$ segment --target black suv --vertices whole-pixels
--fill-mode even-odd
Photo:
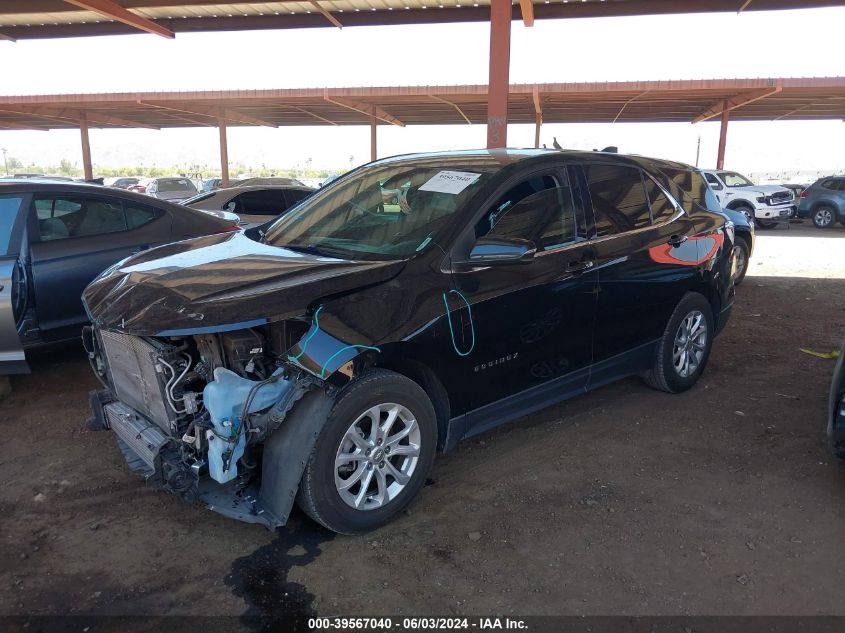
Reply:
[[[376,161],[344,175],[263,230],[258,241],[241,234],[199,238],[142,253],[105,272],[85,290],[84,299],[95,328],[86,335],[95,369],[107,388],[92,400],[94,428],[112,428],[130,465],[187,500],[200,499],[222,514],[271,527],[283,525],[295,500],[314,520],[339,533],[362,533],[393,519],[421,489],[437,450],[449,450],[465,438],[626,376],[642,375],[650,386],[672,393],[690,389],[704,370],[715,334],[725,325],[733,300],[733,229],[701,176],[688,165],[613,154],[532,150],[486,150],[409,155]]]

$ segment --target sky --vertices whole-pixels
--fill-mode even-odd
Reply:
[[[147,34],[93,38],[0,42],[1,95],[19,94],[449,84],[485,84],[488,80],[489,24],[475,23],[216,33],[178,34],[174,41]],[[529,28],[515,21],[512,28],[510,83],[781,77],[845,76],[845,8],[811,10],[537,21]],[[729,127],[726,167],[746,172],[813,170],[845,171],[845,122],[837,121],[732,122]],[[369,160],[369,127],[229,128],[229,162],[278,168],[312,167],[342,170]],[[550,145],[554,136],[566,148],[589,149],[615,145],[622,151],[695,163],[697,140],[701,137],[700,166],[714,167],[719,133],[718,121],[698,124],[544,124],[540,142]],[[150,165],[179,166],[198,164],[220,167],[216,128],[165,130],[90,130],[94,166]],[[483,147],[487,138],[484,125],[379,127],[379,156],[419,151]],[[45,132],[0,130],[0,146],[25,163],[58,164],[62,158],[81,164],[79,133],[73,129]],[[533,146],[534,125],[510,125],[507,144],[517,147]]]

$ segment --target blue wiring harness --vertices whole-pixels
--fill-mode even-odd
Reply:
[[[443,292],[443,298],[452,344],[455,351],[459,356],[463,357],[467,356],[473,351],[475,344],[475,338],[474,323],[472,317],[471,304],[461,292],[455,289],[451,289],[447,292]],[[463,300],[467,308],[469,316],[471,336],[471,344],[468,350],[463,352],[459,349],[456,343],[454,330],[451,318],[451,313],[447,299],[448,293],[455,293]]]

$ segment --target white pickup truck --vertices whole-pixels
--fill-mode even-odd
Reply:
[[[771,228],[776,222],[785,220],[793,216],[796,209],[793,192],[789,189],[776,185],[756,185],[739,173],[721,170],[701,170],[723,208],[742,212],[752,221],[763,228]]]

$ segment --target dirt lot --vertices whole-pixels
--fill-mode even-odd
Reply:
[[[84,358],[74,348],[38,358],[32,375],[13,378],[13,393],[0,403],[4,431],[0,461],[2,540],[0,551],[0,614],[251,614],[279,621],[301,614],[695,614],[845,614],[843,536],[845,525],[845,466],[832,460],[823,437],[826,396],[833,363],[801,353],[799,346],[829,352],[845,337],[845,229],[819,231],[805,225],[760,233],[751,274],[739,290],[732,321],[716,343],[706,375],[691,392],[675,396],[653,392],[635,378],[597,391],[470,441],[437,460],[430,484],[402,519],[366,537],[333,537],[296,512],[288,527],[275,533],[229,520],[146,487],[125,465],[110,433],[86,430],[86,393],[96,386]]]

